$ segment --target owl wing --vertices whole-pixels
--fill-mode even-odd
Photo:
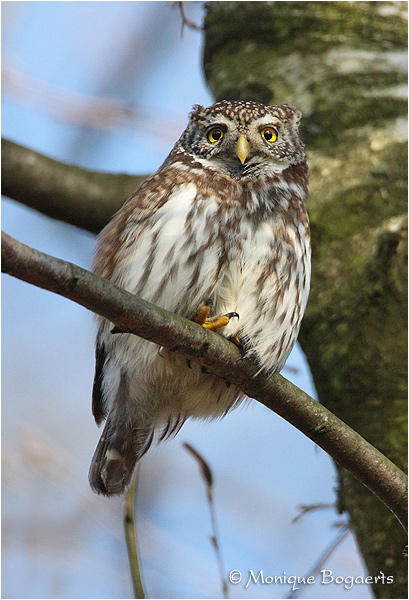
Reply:
[[[216,224],[218,205],[216,199],[203,194],[196,183],[186,182],[186,174],[170,167],[159,171],[140,186],[100,234],[93,267],[94,271],[125,289],[170,311],[192,318],[200,304],[212,295],[213,290],[224,269],[222,236],[218,235]],[[111,327],[107,328],[107,322],[101,318],[96,345],[96,362],[92,408],[95,419],[98,424],[106,417],[109,400],[102,392],[104,365],[110,357],[107,348],[106,337]]]

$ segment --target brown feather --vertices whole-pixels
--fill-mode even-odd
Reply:
[[[107,412],[103,398],[102,393],[103,370],[106,358],[105,346],[102,344],[96,344],[95,357],[96,362],[92,396],[92,413],[98,426],[106,418]]]

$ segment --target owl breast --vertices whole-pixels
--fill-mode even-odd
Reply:
[[[201,303],[212,298],[214,315],[237,311],[240,320],[234,319],[220,333],[225,336],[238,335],[243,338],[248,352],[253,354],[263,368],[270,372],[281,369],[296,339],[308,296],[310,279],[308,223],[303,205],[291,211],[274,208],[264,212],[262,219],[250,210],[244,211],[242,205],[225,206],[215,191],[208,190],[203,194],[198,186],[191,184],[177,188],[166,203],[152,216],[149,229],[142,228],[136,238],[131,238],[132,226],[128,229],[129,247],[119,262],[120,267],[116,274],[116,282],[136,294],[170,311],[192,319]]]
[[[254,355],[261,367],[271,373],[282,368],[296,340],[308,297],[310,277],[309,245],[304,235],[304,226],[276,216],[268,222],[256,223],[242,218],[235,244],[231,246],[226,270],[214,290],[215,306],[218,313],[237,312],[240,316],[239,321],[232,319],[223,332],[225,336],[237,335],[242,338],[247,352]]]

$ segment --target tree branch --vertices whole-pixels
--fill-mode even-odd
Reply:
[[[323,406],[278,374],[268,378],[262,373],[258,373],[258,365],[251,359],[241,360],[241,353],[236,346],[221,336],[206,330],[195,323],[153,305],[141,299],[96,275],[75,265],[40,252],[22,244],[2,232],[2,271],[42,288],[47,289],[72,300],[107,319],[124,331],[135,334],[173,351],[178,350],[199,361],[209,370],[236,385],[250,397],[256,399],[288,421],[328,453],[341,466],[347,469],[381,499],[397,517],[403,525],[407,526],[407,479],[403,472],[371,445]]]
[[[1,159],[2,169],[2,194],[26,205],[48,216],[68,223],[97,234],[121,206],[129,195],[147,176],[131,176],[123,174],[109,174],[92,171],[60,162],[6,139],[2,139]]]

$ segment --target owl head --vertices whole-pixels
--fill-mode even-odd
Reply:
[[[233,178],[255,175],[259,176],[262,171],[278,173],[292,165],[306,161],[304,146],[299,136],[298,127],[301,116],[301,112],[288,103],[278,106],[267,106],[259,103],[247,101],[220,101],[207,108],[200,105],[193,106],[188,125],[178,143],[177,147],[194,158],[198,158],[208,166],[227,171]]]

